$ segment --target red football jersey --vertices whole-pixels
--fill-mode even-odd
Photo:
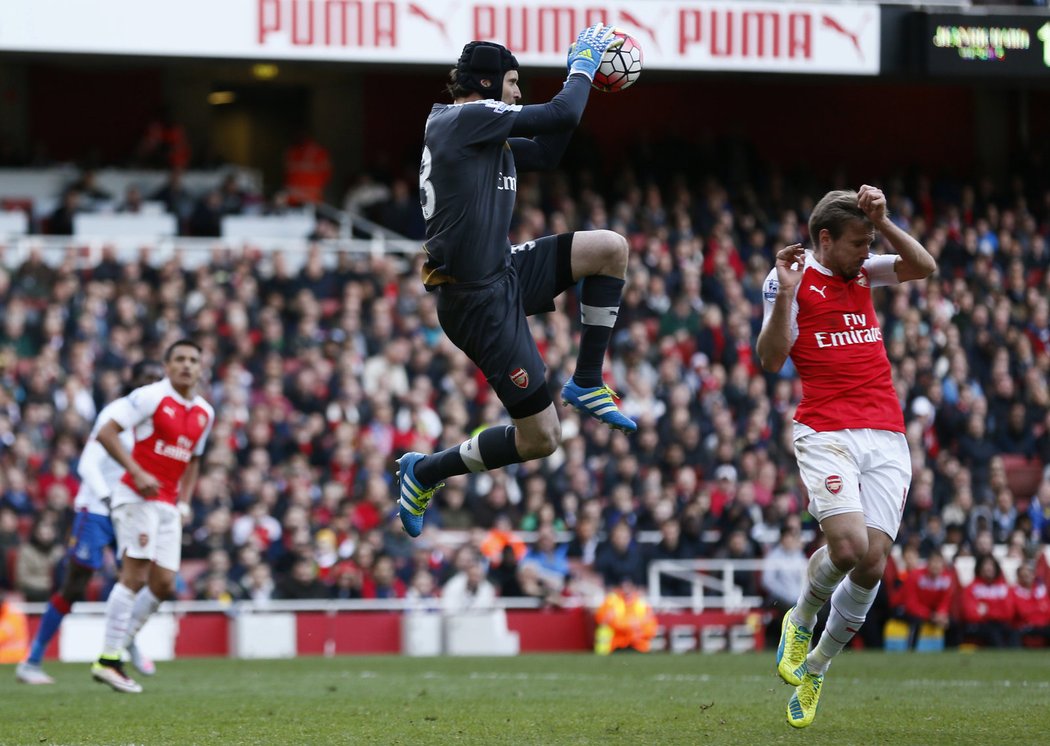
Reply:
[[[196,396],[191,400],[184,399],[173,387],[168,379],[136,389],[122,401],[126,403],[114,414],[114,420],[123,427],[134,432],[135,442],[131,455],[136,462],[160,482],[157,494],[147,499],[175,504],[178,499],[179,482],[192,457],[202,455],[214,420],[214,410],[202,397]],[[120,481],[135,492],[134,480],[126,472]]]
[[[1046,585],[1037,580],[1033,587],[1027,588],[1018,585],[1010,588],[1013,595],[1015,614],[1015,621],[1018,626],[1034,626],[1038,627],[1050,625],[1050,598]]]
[[[927,620],[935,613],[949,614],[956,587],[955,577],[947,568],[934,577],[926,568],[911,572],[905,580],[902,593],[905,609],[908,614],[922,620]]]
[[[803,395],[794,419],[816,431],[827,431],[864,428],[904,432],[902,408],[892,382],[891,369],[871,295],[871,288],[898,283],[894,267],[897,255],[871,255],[855,278],[848,280],[833,274],[817,262],[812,253],[807,251],[803,272],[791,309],[791,359],[802,383]],[[771,316],[778,286],[775,267],[764,282],[765,324]]]

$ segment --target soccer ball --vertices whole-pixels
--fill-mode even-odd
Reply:
[[[638,42],[630,35],[617,29],[613,36],[623,39],[623,43],[619,47],[606,51],[595,75],[592,85],[595,89],[605,92],[618,92],[626,89],[635,83],[640,76],[643,64],[643,52]]]

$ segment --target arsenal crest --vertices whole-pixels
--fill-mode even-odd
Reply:
[[[145,548],[149,542],[149,537],[147,533],[140,533],[138,537],[139,544],[141,548]]]
[[[529,378],[527,371],[523,368],[520,367],[510,373],[509,378],[514,385],[522,389],[528,388]]]
[[[868,287],[868,278],[866,272],[861,272],[856,279],[856,284],[861,287]]]
[[[837,475],[830,475],[825,480],[825,488],[832,494],[838,494],[841,490],[843,485],[843,481],[841,477]]]

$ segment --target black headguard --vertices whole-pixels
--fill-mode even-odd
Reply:
[[[519,65],[513,54],[506,48],[496,43],[481,41],[472,41],[465,45],[456,66],[456,84],[465,89],[478,92],[485,99],[502,100],[503,83],[506,72],[519,69]],[[483,81],[488,81],[487,87]]]

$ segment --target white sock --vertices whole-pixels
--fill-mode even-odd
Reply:
[[[831,596],[846,574],[832,562],[827,545],[823,545],[810,558],[802,591],[792,614],[792,621],[807,628],[812,629],[816,622],[817,614]]]
[[[107,600],[106,607],[106,618],[103,657],[111,658],[120,656],[123,651],[133,607],[136,598],[134,592],[126,586],[118,582],[113,588]]]
[[[125,646],[129,645],[144,625],[148,619],[159,607],[160,601],[147,585],[142,588],[135,597],[128,628]]]
[[[880,583],[870,589],[864,588],[847,577],[834,592],[831,601],[831,611],[825,628],[816,646],[810,653],[807,659],[808,669],[813,673],[824,674],[832,658],[840,652],[853,638],[865,621],[867,613],[875,599]]]

